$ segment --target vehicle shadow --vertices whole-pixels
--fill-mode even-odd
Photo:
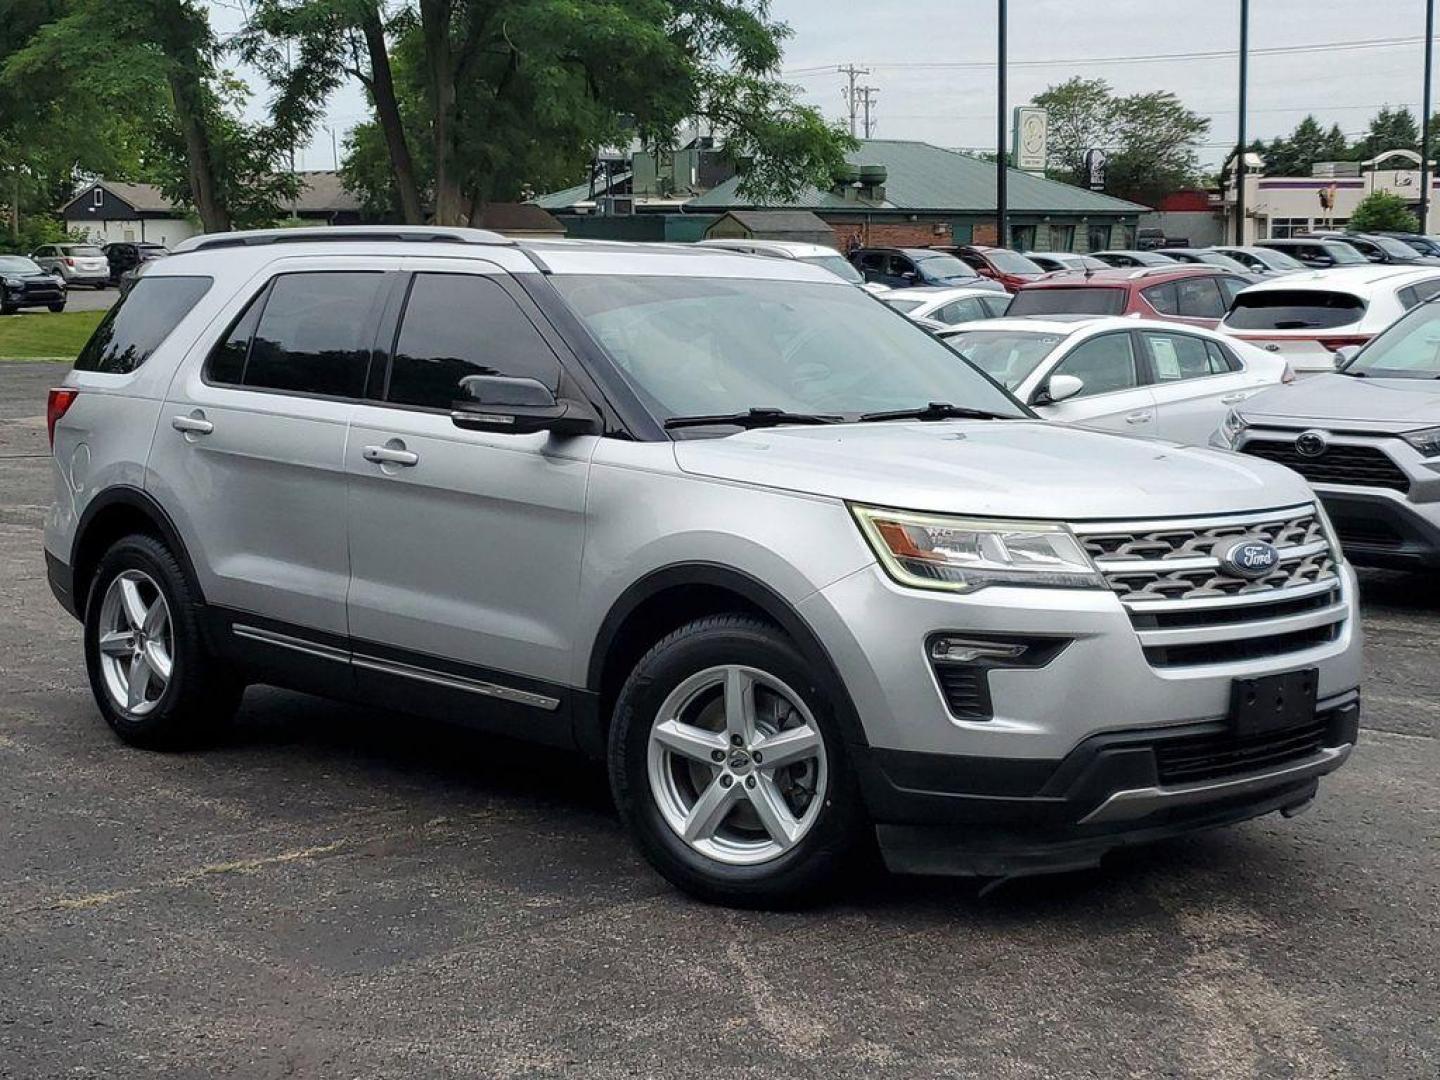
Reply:
[[[1433,573],[1379,570],[1366,568],[1358,571],[1362,612],[1378,609],[1398,611],[1403,610],[1426,611],[1440,610],[1440,575]]]

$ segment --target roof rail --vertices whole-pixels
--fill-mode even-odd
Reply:
[[[1213,273],[1219,273],[1223,268],[1212,265],[1197,263],[1182,263],[1178,262],[1172,265],[1140,267],[1134,270],[1129,276],[1132,280],[1158,274],[1171,273],[1180,269],[1209,271]]]
[[[190,238],[172,248],[172,253],[289,243],[342,242],[368,242],[447,243],[493,245],[511,245],[513,241],[497,232],[460,227],[392,226],[369,226],[361,225],[255,230],[202,235]]]

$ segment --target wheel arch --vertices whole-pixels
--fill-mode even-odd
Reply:
[[[586,684],[596,715],[576,733],[581,745],[594,754],[603,754],[616,697],[634,665],[654,643],[679,626],[706,615],[737,611],[762,617],[780,627],[815,670],[817,679],[833,704],[844,741],[853,746],[867,746],[862,725],[834,661],[816,633],[788,601],[763,582],[739,569],[715,563],[696,562],[670,565],[651,572],[627,588],[612,605],[599,629],[589,655]]]
[[[91,500],[82,513],[76,529],[70,557],[75,603],[79,616],[84,620],[93,575],[106,550],[120,537],[134,533],[148,534],[162,541],[178,560],[190,586],[203,603],[203,594],[187,549],[171,518],[154,498],[141,489],[120,484],[106,490]]]

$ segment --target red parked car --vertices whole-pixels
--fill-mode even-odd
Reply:
[[[938,249],[950,252],[970,266],[980,275],[998,282],[1011,292],[1046,275],[1048,271],[1027,257],[1009,249],[980,245],[964,245]]]
[[[1091,272],[1054,273],[1041,280],[1024,285],[1016,292],[1006,316],[1072,314],[1099,315],[1125,315],[1190,324],[1212,329],[1218,325],[1236,294],[1252,282],[1243,277],[1214,267],[1184,264],[1168,267],[1110,269]]]

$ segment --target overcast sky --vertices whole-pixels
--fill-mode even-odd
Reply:
[[[805,90],[806,100],[833,118],[844,116],[843,77],[833,69],[849,62],[872,69],[862,80],[878,88],[875,137],[917,139],[949,147],[994,148],[996,0],[772,0],[773,14],[793,27],[784,62],[785,78]],[[1213,120],[1201,162],[1216,163],[1235,138],[1239,0],[1009,0],[1010,105],[1023,103],[1047,86],[1077,75],[1105,78],[1120,92],[1171,89],[1190,107]],[[1369,117],[1383,105],[1409,105],[1418,116],[1423,79],[1424,0],[1255,0],[1251,5],[1249,135],[1263,138],[1288,133],[1307,111],[1351,134],[1363,131]],[[330,107],[331,121],[341,132],[366,117],[363,95],[353,86],[339,92]],[[331,136],[322,130],[297,163],[304,168],[331,167]],[[239,23],[236,0],[217,0],[213,19],[222,33]],[[1174,56],[1205,53],[1194,60]]]

